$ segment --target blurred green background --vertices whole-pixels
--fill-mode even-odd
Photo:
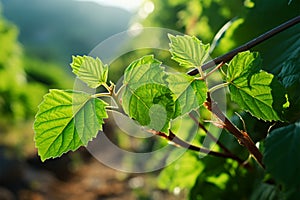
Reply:
[[[261,1],[255,0],[170,0],[120,1],[118,7],[86,1],[58,0],[1,0],[0,5],[0,199],[142,199],[184,199],[191,195],[198,199],[216,199],[216,194],[219,199],[250,199],[254,181],[249,173],[239,172],[243,178],[241,184],[225,191],[228,179],[226,175],[213,178],[204,184],[197,168],[201,168],[201,163],[196,161],[190,154],[178,162],[195,164],[195,167],[183,167],[180,175],[175,169],[169,168],[160,176],[159,189],[157,185],[157,173],[139,175],[116,172],[94,161],[84,149],[65,155],[60,158],[40,163],[34,146],[32,124],[43,95],[51,88],[73,88],[73,76],[70,70],[71,55],[80,55],[87,54],[100,42],[116,33],[135,27],[163,27],[196,36],[205,43],[213,43],[212,57],[219,56],[293,17],[299,15],[300,8],[298,0],[265,0]],[[293,52],[299,52],[300,27],[297,25],[254,48],[261,53],[264,60],[264,69],[276,75],[280,73],[282,62]],[[150,49],[128,53],[112,63],[111,67],[114,72],[110,79],[116,81],[129,63],[143,55],[156,52]],[[127,137],[113,136],[124,148],[131,148],[132,143]],[[168,64],[176,66],[167,52],[156,56]],[[178,183],[180,179],[170,178],[169,174],[177,174],[181,178],[186,176],[185,171],[194,171],[185,181]],[[299,97],[295,96],[290,103],[295,104],[291,113],[300,108]],[[225,166],[229,163],[209,160],[214,165]],[[113,124],[107,123],[107,130],[118,132]],[[214,184],[226,192],[216,191],[208,184]],[[241,181],[240,176],[236,175],[231,181]],[[229,106],[229,113],[233,113],[235,108]],[[206,189],[197,189],[197,183]],[[241,149],[233,145],[238,153]],[[150,41],[158,38],[144,38]],[[230,197],[230,191],[237,194]],[[294,93],[297,87],[288,92]],[[295,119],[300,115],[294,114]],[[138,145],[144,145],[141,141]]]

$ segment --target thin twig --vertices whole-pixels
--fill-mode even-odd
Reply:
[[[205,77],[208,77],[209,76],[217,70],[221,68],[224,64],[224,62],[220,62],[222,63],[218,64],[218,66],[217,66],[212,70],[208,73],[207,73]]]
[[[231,60],[237,53],[248,50],[268,39],[285,30],[299,23],[300,21],[300,16],[298,16],[282,24],[263,34],[256,38],[237,48],[227,53],[208,62],[201,66],[201,67],[203,71],[208,69],[222,62],[226,63],[227,62]],[[188,72],[188,74],[193,76],[194,75],[198,74],[198,69],[195,68]]]
[[[229,83],[227,82],[223,83],[222,83],[214,86],[210,88],[209,87],[209,92],[212,93],[219,89],[223,88],[229,85]]]
[[[240,165],[245,167],[247,168],[251,167],[249,165],[245,164],[245,162],[240,159],[233,154],[217,152],[203,147],[199,147],[191,144],[183,140],[178,137],[170,130],[168,135],[162,132],[154,130],[150,129],[152,130],[147,130],[148,132],[161,137],[167,140],[172,143],[176,146],[184,148],[195,151],[209,155],[225,158],[230,158],[238,162]]]
[[[200,128],[216,143],[224,152],[232,154],[229,149],[226,149],[228,148],[224,146],[217,138],[213,136],[211,132],[207,130],[205,126],[199,122],[200,121],[196,119],[195,116],[194,116],[190,113],[189,115],[190,117],[198,126]]]

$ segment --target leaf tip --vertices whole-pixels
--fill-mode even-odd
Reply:
[[[169,33],[167,35],[170,41],[173,41],[171,40],[175,38],[175,36]]]

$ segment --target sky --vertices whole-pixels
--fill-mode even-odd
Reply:
[[[136,11],[138,7],[142,4],[143,0],[77,0],[80,1],[91,1],[96,2],[102,5],[106,5],[111,6],[122,8],[132,12]]]

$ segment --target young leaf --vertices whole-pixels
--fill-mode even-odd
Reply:
[[[285,89],[273,75],[261,70],[260,64],[261,62],[258,54],[247,51],[238,54],[233,58],[228,67],[226,80],[229,84],[229,87],[231,99],[239,105],[241,109],[243,109],[249,112],[257,118],[269,121],[276,120],[281,120],[283,110],[283,106],[286,102],[285,93]]]
[[[174,103],[173,96],[172,92],[168,88],[165,82],[165,77],[166,75],[163,68],[161,67],[161,63],[153,58],[153,56],[145,56],[131,63],[125,71],[124,76],[124,91],[122,97],[122,103],[124,111],[132,118],[139,122],[142,125],[160,131],[164,131],[166,132],[169,126],[169,122],[172,117],[174,113]]]
[[[283,127],[273,130],[268,136],[265,141],[264,159],[263,161],[266,166],[266,170],[271,173],[271,174],[279,183],[283,183],[288,186],[300,186],[300,179],[297,177],[300,177],[300,150],[299,152],[300,144],[300,122],[296,122],[296,123]]]
[[[77,75],[79,79],[86,83],[89,87],[94,88],[96,88],[103,84],[107,82],[108,72],[108,66],[103,64],[101,60],[98,58],[95,59],[89,56],[72,56],[73,60],[71,64],[72,70],[73,68],[73,73]]]
[[[172,55],[172,59],[179,63],[181,66],[188,67],[200,67],[207,59],[209,55],[209,48],[210,48],[209,44],[204,45],[203,43],[194,36],[190,36],[186,35],[182,36],[174,36],[170,34],[168,36],[171,42],[170,45],[170,51]]]
[[[86,93],[73,91],[54,90],[50,90],[50,93],[46,94],[43,101],[40,105],[34,124],[35,138],[36,147],[38,148],[38,153],[43,161],[49,158],[53,158],[58,157],[71,150],[73,151],[77,149],[81,146],[85,145],[96,136],[99,130],[102,130],[103,119],[108,117],[105,108],[107,104],[103,101],[99,99],[91,97],[91,95]]]
[[[261,65],[262,61],[260,57],[258,52],[254,52],[246,51],[236,55],[231,61],[227,70],[227,82],[231,82],[239,78],[244,77],[248,78],[255,73],[259,72],[261,68]]]
[[[170,89],[174,94],[175,98],[175,113],[174,118],[188,113],[192,110],[197,108],[203,104],[207,97],[207,92],[208,90],[205,81],[201,80],[198,80],[192,77],[182,73],[169,73],[167,79],[168,85]]]

